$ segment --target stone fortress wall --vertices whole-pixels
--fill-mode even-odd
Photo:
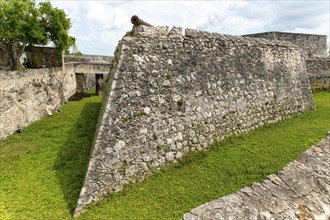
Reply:
[[[102,88],[103,80],[107,78],[109,69],[113,61],[113,57],[103,56],[93,56],[89,55],[85,56],[69,55],[65,55],[64,58],[63,72],[64,79],[61,93],[63,98],[63,102],[67,101],[69,96],[71,96],[75,88],[77,93],[84,93],[95,88],[97,84],[102,94]],[[307,50],[316,54],[311,55],[312,58],[307,58],[306,62],[307,70],[310,78],[310,82],[313,90],[330,90],[330,59],[325,57],[320,57],[326,52],[326,36],[276,32],[250,35],[254,37],[257,36],[272,39],[278,39],[290,41],[299,46],[306,48],[303,53],[306,58]],[[0,44],[0,69],[4,70],[8,70],[8,59],[6,51],[3,44]],[[53,54],[53,48],[40,47],[42,48],[27,48],[29,56],[40,53],[44,53]],[[20,128],[21,124],[27,125],[30,123],[20,123],[3,127],[0,136],[4,137],[13,132],[13,127]],[[39,71],[31,70],[25,72],[27,79],[34,79],[33,74],[37,72],[41,72],[41,74],[53,72],[57,70],[53,70],[44,69]],[[10,88],[3,84],[11,81],[13,74],[2,74],[1,79],[2,92],[6,90],[3,88]],[[54,58],[47,62],[45,59],[41,59],[42,63],[38,66],[50,66],[54,65]],[[1,117],[9,120],[4,114],[2,109]],[[23,80],[22,74],[18,74],[20,80]],[[11,127],[9,133],[6,131],[7,127]],[[32,76],[28,76],[27,72],[32,73]],[[44,107],[41,107],[40,111],[44,111]],[[2,93],[2,98],[6,98]],[[33,118],[35,116],[29,116],[29,118]],[[6,99],[2,104],[7,102]],[[39,80],[38,76],[35,80]],[[312,44],[315,40],[315,45]],[[7,79],[4,78],[8,75]],[[52,78],[51,74],[49,77]]]
[[[302,54],[304,55],[307,60],[307,58],[320,57],[326,57],[327,53],[326,49],[327,49],[327,35],[305,34],[296,33],[278,32],[263,32],[265,33],[260,33],[244,35],[243,36],[262,38],[270,40],[278,40],[292,43],[296,45],[302,50]]]
[[[304,57],[297,46],[281,41],[247,37],[224,35],[187,29],[184,36],[181,29],[174,27],[169,33],[167,27],[156,27],[140,32],[133,29],[134,37],[129,33],[121,40],[117,48],[112,69],[106,83],[107,89],[103,102],[88,169],[74,216],[79,215],[87,205],[114,191],[120,191],[125,184],[139,181],[169,161],[180,159],[186,152],[206,150],[209,145],[229,135],[242,133],[270,123],[285,119],[314,108],[313,98],[309,84]]]
[[[64,63],[89,63],[98,64],[111,63],[113,59],[114,58],[110,56],[92,55],[64,55]]]
[[[330,91],[330,57],[317,57],[313,58],[310,58],[306,60],[306,66],[308,73],[312,90],[317,90],[315,91],[322,90],[320,91],[325,90]]]
[[[47,115],[51,115],[53,111],[57,111],[63,103],[67,102],[76,92],[81,93],[85,93],[89,90],[95,89],[97,83],[101,92],[102,89],[103,79],[106,79],[112,62],[112,57],[100,56],[83,56],[79,57],[75,56],[65,55],[64,58],[65,64],[60,67],[54,67],[34,69],[29,68],[22,71],[14,71],[0,70],[0,138],[4,138],[18,130],[23,128]],[[43,47],[31,50],[29,48],[30,54],[39,54],[43,51],[47,51],[49,55],[53,50]],[[55,62],[52,58],[50,62],[43,60],[42,64],[52,65]]]
[[[108,75],[110,67],[113,61],[113,56],[107,56],[85,55],[81,56],[77,55],[64,55],[64,64],[65,66],[70,64],[74,65],[76,75],[77,87],[77,93],[85,93],[90,90],[97,90],[95,85],[98,85],[98,88],[102,86],[104,79],[106,79]]]
[[[330,90],[330,57],[327,57],[327,35],[303,34],[297,33],[275,32],[265,32],[256,34],[242,35],[245,36],[261,38],[272,40],[279,40],[291,43],[297,45],[300,49],[305,58],[306,62],[307,72],[310,78],[312,90]]]
[[[267,39],[225,35],[187,29],[184,36],[180,28],[174,28],[169,32],[164,26],[145,30],[142,26],[142,31],[137,29],[123,38],[118,47],[114,63],[112,57],[100,56],[65,56],[62,68],[29,69],[21,72],[0,72],[0,139],[59,109],[62,103],[67,101],[76,91],[92,89],[96,82],[95,70],[106,79],[109,68],[113,66],[110,79],[106,82],[108,89],[105,96],[94,143],[91,160],[76,211],[78,215],[86,205],[114,191],[120,191],[125,184],[141,180],[155,169],[159,169],[166,161],[171,161],[181,158],[186,152],[206,149],[208,145],[229,135],[245,132],[268,123],[272,123],[314,108],[308,78],[322,89],[329,89],[329,58],[322,57],[323,53],[320,48],[326,48],[321,37],[314,36],[316,47],[306,44],[296,45],[283,42],[281,37]],[[1,58],[6,56],[5,48],[0,48],[0,69],[5,69],[8,64]],[[294,43],[302,37],[291,33],[284,39],[290,39]],[[312,49],[305,50],[299,49],[300,46]]]
[[[47,115],[51,115],[53,111],[57,111],[63,102],[67,101],[70,96],[74,94],[76,89],[75,86],[76,85],[74,72],[71,71],[74,69],[67,66],[67,71],[65,72],[59,67],[36,69],[28,69],[24,71],[11,71],[13,72],[0,71],[0,138],[3,138],[11,134],[17,130],[25,127],[34,121],[38,120]]]

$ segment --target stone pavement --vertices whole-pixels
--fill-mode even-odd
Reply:
[[[290,163],[276,174],[269,175],[262,183],[253,183],[251,187],[246,187],[237,192],[202,205],[185,214],[181,220],[234,219],[264,219],[275,220],[279,219],[320,220],[330,220],[330,130],[326,138],[306,151],[296,160]]]

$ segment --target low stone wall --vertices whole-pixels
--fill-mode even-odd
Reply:
[[[75,91],[72,81],[75,83],[74,75],[70,74],[65,74],[59,66],[58,68],[28,69],[24,71],[0,72],[0,138],[3,138],[13,133],[18,129],[22,129],[33,122],[47,115],[51,115],[53,111],[58,110],[63,102],[67,100]]]
[[[306,71],[305,60],[296,46],[280,41],[271,41],[263,39],[224,35],[186,29],[184,37],[180,28],[173,28],[169,33],[167,27],[155,27],[143,32],[133,36],[129,34],[120,41],[109,78],[106,83],[108,88],[104,98],[87,173],[75,213],[76,217],[89,204],[114,191],[120,191],[125,184],[140,181],[155,169],[159,169],[167,161],[173,161],[180,158],[189,151],[204,150],[216,140],[220,140],[229,135],[242,133],[269,123],[273,123],[314,108],[313,100]]]
[[[321,90],[330,90],[330,57],[324,58],[315,58],[306,60],[306,65],[308,74],[309,74],[312,90],[318,91]]]
[[[102,87],[103,79],[107,78],[109,69],[113,59],[112,57],[93,56],[87,60],[95,62],[91,64],[87,63],[81,64],[74,62],[69,62],[61,67],[34,69],[27,69],[23,71],[11,71],[0,70],[0,91],[1,95],[0,100],[0,117],[1,121],[0,126],[0,138],[3,138],[39,119],[46,115],[48,115],[59,108],[63,102],[67,102],[71,96],[77,92],[87,92],[87,90],[98,88],[98,93],[102,94]],[[77,80],[76,71],[85,71],[83,85],[79,84],[79,75]],[[98,77],[98,85],[96,82],[96,77]],[[40,48],[46,51],[47,48]]]
[[[261,183],[253,183],[251,187],[246,187],[235,193],[205,204],[198,207],[185,214],[182,220],[214,220],[243,219],[285,219],[289,220],[304,219],[326,220],[330,219],[330,130],[326,139],[315,145],[304,153],[296,160],[285,167],[277,174],[270,175]]]

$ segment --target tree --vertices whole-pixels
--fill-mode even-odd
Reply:
[[[27,45],[31,46],[36,45],[45,45],[51,42],[55,45],[57,55],[60,55],[64,51],[68,51],[69,47],[75,44],[75,38],[71,37],[68,32],[71,27],[71,23],[70,20],[62,9],[52,7],[51,2],[40,2],[37,6],[34,0],[0,0],[0,42],[6,46],[10,59],[12,69],[15,70],[21,67],[20,59]]]

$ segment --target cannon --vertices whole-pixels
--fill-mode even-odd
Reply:
[[[154,27],[152,25],[144,21],[137,16],[135,15],[134,14],[131,18],[131,23],[136,26],[143,25],[150,27]]]

